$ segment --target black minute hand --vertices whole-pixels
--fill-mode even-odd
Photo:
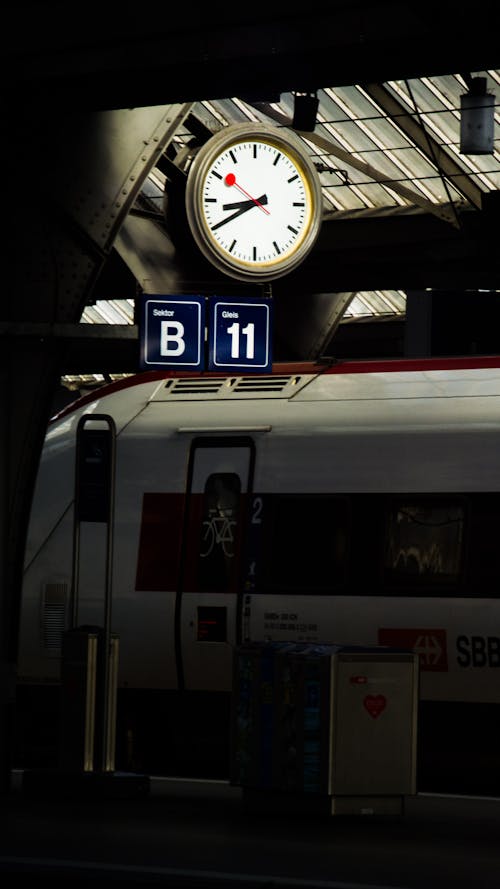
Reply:
[[[252,208],[259,205],[253,201],[247,201],[241,202],[241,206],[235,213],[230,216],[223,219],[210,228],[213,232],[218,229],[227,223],[235,219]],[[264,194],[261,199],[259,197],[259,203],[267,203],[267,198]]]

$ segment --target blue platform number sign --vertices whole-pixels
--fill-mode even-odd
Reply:
[[[248,372],[256,372],[267,373],[272,371],[272,301],[255,298],[236,299],[222,299],[215,297],[210,300],[209,314],[208,359],[208,369],[218,371],[242,369]]]
[[[140,322],[140,366],[142,370],[177,368],[199,370],[204,368],[205,316],[205,298],[200,296],[168,296],[143,294]]]

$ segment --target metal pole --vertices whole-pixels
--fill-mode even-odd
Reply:
[[[110,476],[109,485],[109,505],[107,529],[106,579],[105,586],[104,617],[104,651],[103,720],[102,771],[112,771],[114,767],[114,753],[111,749],[111,740],[115,736],[111,722],[112,715],[110,705],[110,675],[111,643],[112,597],[113,548],[114,532],[114,499],[115,477],[115,450],[116,428],[112,417],[106,417],[111,431],[111,443],[109,465]]]
[[[106,522],[107,528],[106,563],[104,591],[104,619],[102,644],[103,648],[101,698],[101,770],[112,771],[114,767],[114,754],[111,748],[114,731],[111,725],[110,689],[111,630],[112,610],[112,582],[114,527],[115,462],[116,444],[116,427],[112,417],[104,414],[89,414],[81,417],[78,423],[77,432],[75,482],[75,512],[73,541],[72,602],[71,612],[73,629],[77,624],[79,605],[79,549],[80,527],[80,496],[81,492],[80,463],[81,434],[84,427],[90,423],[105,422],[110,432],[110,446],[106,470],[109,474]],[[103,521],[100,516],[96,521]]]

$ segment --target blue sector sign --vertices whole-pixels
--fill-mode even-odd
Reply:
[[[205,315],[205,298],[200,296],[154,296],[143,294],[142,301],[140,344],[140,366],[142,370],[163,369],[171,367],[191,369],[204,369]]]
[[[250,372],[270,372],[272,368],[272,302],[255,298],[236,299],[220,299],[215,297],[210,300],[209,315],[209,346],[208,369],[217,371],[241,369]]]

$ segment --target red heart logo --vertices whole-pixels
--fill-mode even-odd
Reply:
[[[376,695],[367,695],[363,700],[364,707],[372,718],[376,719],[382,713],[386,706],[387,702],[386,697],[380,693]]]

